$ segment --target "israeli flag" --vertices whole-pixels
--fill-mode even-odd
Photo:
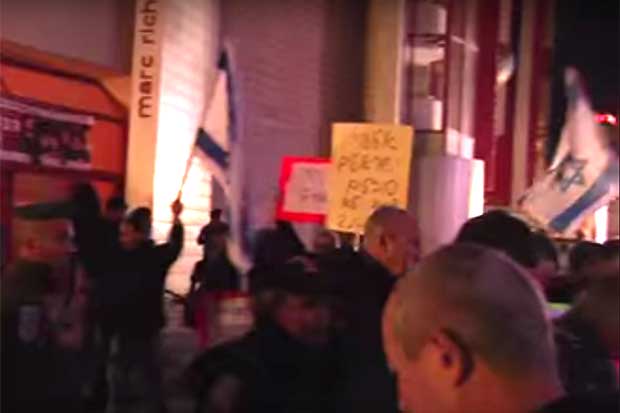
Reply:
[[[529,188],[520,200],[519,205],[525,214],[541,225],[559,234],[568,234],[578,229],[583,219],[618,196],[619,176],[618,156],[611,148],[605,136],[602,126],[597,123],[589,101],[583,90],[578,73],[574,68],[568,68],[565,73],[565,85],[568,102],[566,120],[554,158],[546,174]]]
[[[228,205],[227,216],[231,231],[228,248],[228,252],[231,259],[241,272],[247,271],[251,265],[249,249],[249,228],[247,216],[245,189],[242,170],[242,155],[239,136],[236,121],[235,105],[228,54],[225,50],[221,55],[218,65],[218,73],[213,96],[202,127],[198,128],[194,153],[203,162],[224,191]]]

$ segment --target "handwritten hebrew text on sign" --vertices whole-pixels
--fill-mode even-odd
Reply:
[[[406,208],[407,204],[413,137],[412,127],[389,124],[354,124],[342,123],[333,125],[332,134],[332,164],[328,180],[328,208],[327,227],[338,231],[362,233],[365,222],[374,209],[383,205],[391,205]]]

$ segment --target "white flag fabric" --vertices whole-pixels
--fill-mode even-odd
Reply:
[[[595,121],[595,115],[583,90],[576,69],[568,68],[565,74],[565,85],[567,97],[567,108],[566,119],[555,156],[546,174],[529,188],[520,200],[519,205],[523,212],[539,224],[556,233],[569,233],[578,228],[583,219],[618,196],[619,167],[617,154],[610,148],[601,126]]]
[[[203,162],[224,191],[228,206],[226,213],[231,230],[228,246],[228,251],[233,264],[243,272],[247,271],[251,266],[248,236],[249,228],[245,198],[245,191],[242,167],[240,140],[236,123],[236,112],[228,54],[223,52],[218,65],[218,74],[213,96],[202,127],[198,129],[194,153]]]

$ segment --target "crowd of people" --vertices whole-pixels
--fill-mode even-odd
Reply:
[[[556,246],[544,233],[533,231],[526,223],[504,211],[490,211],[465,223],[452,243],[422,257],[417,221],[405,210],[387,206],[376,209],[367,221],[359,247],[325,230],[319,232],[310,250],[301,242],[290,223],[282,221],[256,234],[253,267],[247,274],[255,321],[250,333],[204,351],[189,365],[183,379],[195,400],[196,412],[223,413],[405,412],[426,413],[488,413],[618,412],[618,362],[620,355],[620,246],[616,240],[601,244],[580,241],[570,252],[568,274],[562,275]],[[126,411],[165,412],[158,359],[159,335],[165,321],[163,302],[166,274],[183,246],[182,203],[171,205],[172,225],[168,242],[157,246],[151,239],[151,211],[143,207],[127,212],[122,198],[111,199],[102,213],[93,188],[80,185],[70,202],[22,207],[16,211],[20,222],[17,258],[2,283],[2,411],[29,412],[52,410],[71,412],[123,411],[109,406],[128,406]],[[190,295],[240,289],[240,274],[227,255],[229,228],[216,209],[196,241],[205,248],[203,258],[192,271]],[[66,352],[80,353],[79,365],[90,372],[82,377],[67,366]],[[75,332],[79,325],[66,314],[83,314],[87,327]],[[553,304],[563,301],[570,309],[558,315]]]

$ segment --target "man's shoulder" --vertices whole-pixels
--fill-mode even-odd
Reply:
[[[533,413],[594,413],[618,413],[620,406],[620,393],[616,392],[610,392],[612,393],[579,395],[570,395],[554,401],[537,410]]]
[[[256,342],[251,333],[239,339],[219,345],[208,350],[201,354],[192,364],[191,368],[195,374],[197,374],[207,383],[211,382],[217,378],[226,375],[231,375],[239,378],[245,381],[254,376],[259,371],[259,360]]]
[[[23,260],[19,259],[9,266],[2,283],[2,296],[20,293],[39,295],[43,294],[51,288],[51,274],[52,270],[50,266],[46,264]]]
[[[203,227],[201,231],[204,232],[208,233],[213,232],[225,231],[229,229],[229,225],[227,223],[223,222],[211,222],[209,223]]]

